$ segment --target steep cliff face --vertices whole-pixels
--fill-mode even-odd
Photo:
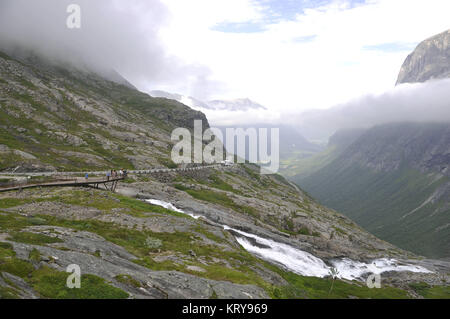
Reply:
[[[406,83],[424,82],[433,79],[447,78],[450,77],[450,30],[447,30],[420,43],[417,47],[407,58],[402,66],[398,77],[397,84]]]
[[[436,173],[450,176],[450,123],[430,123],[426,124],[406,123],[395,123],[397,124],[380,125],[369,130],[347,148],[341,159],[349,165],[359,163],[376,171],[381,171],[390,172],[405,166],[416,169],[425,173]]]

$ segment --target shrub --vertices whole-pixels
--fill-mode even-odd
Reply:
[[[146,247],[150,248],[151,249],[157,249],[162,247],[162,240],[150,237],[147,237],[146,241],[145,242]]]

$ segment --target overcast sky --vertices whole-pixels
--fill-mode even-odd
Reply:
[[[420,41],[450,28],[450,0],[247,0],[51,0],[0,0],[0,45],[12,42],[31,45],[43,52],[66,59],[69,51],[76,57],[82,57],[92,65],[115,68],[142,91],[160,90],[192,96],[201,100],[220,99],[249,98],[267,107],[265,112],[242,114],[221,112],[207,114],[213,124],[232,124],[236,119],[256,122],[281,120],[290,114],[305,110],[330,108],[369,95],[381,95],[394,86],[401,65],[406,57]],[[82,11],[82,29],[70,30],[65,27],[66,8],[69,3],[80,4]]]
[[[450,28],[450,0],[385,0],[353,1],[263,0],[258,1],[242,0],[167,0],[170,16],[168,23],[161,31],[167,51],[191,63],[197,62],[208,66],[212,72],[211,78],[226,85],[226,92],[210,92],[216,98],[248,97],[276,112],[329,107],[368,93],[380,93],[393,87],[403,61],[420,41]],[[189,87],[181,93],[190,93]],[[269,111],[268,117],[274,118]]]

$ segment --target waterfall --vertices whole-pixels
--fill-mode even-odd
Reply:
[[[374,260],[369,263],[365,263],[345,258],[337,259],[330,261],[331,266],[326,265],[322,259],[316,257],[309,253],[293,247],[287,244],[281,243],[239,230],[230,227],[226,225],[222,225],[225,230],[232,231],[236,239],[241,246],[249,252],[263,259],[281,266],[299,275],[314,277],[324,277],[330,274],[331,267],[337,269],[337,277],[350,280],[361,280],[365,274],[379,274],[389,271],[405,271],[425,273],[432,273],[431,271],[423,267],[410,264],[402,263],[394,259],[384,258]],[[181,213],[186,214],[196,219],[200,217],[190,213],[187,213],[171,204],[160,200],[150,199],[146,202],[156,205]]]

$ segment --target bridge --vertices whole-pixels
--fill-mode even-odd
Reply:
[[[106,177],[108,171],[91,171],[89,172],[50,172],[28,173],[0,173],[1,176],[30,177],[55,177],[55,180],[46,182],[36,183],[25,183],[3,187],[0,186],[0,192],[4,192],[16,190],[20,191],[24,189],[40,187],[90,187],[99,188],[102,184],[105,189],[114,192],[116,189],[118,182],[124,180],[126,176],[116,177]],[[157,168],[145,170],[133,170],[127,171],[127,175],[142,175],[156,173],[184,172],[200,170],[210,168],[222,167],[222,164],[214,164],[210,165],[205,165],[194,167],[175,168],[171,169],[167,168]],[[105,176],[103,177],[88,178],[75,176],[86,175],[91,176]]]

